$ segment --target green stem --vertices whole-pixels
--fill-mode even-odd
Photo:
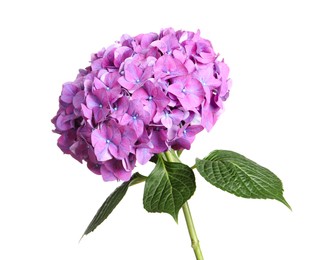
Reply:
[[[188,231],[191,239],[191,245],[194,251],[196,258],[196,260],[204,260],[197,235],[194,225],[189,206],[188,202],[185,202],[182,207],[182,208],[186,222]],[[180,162],[179,158],[176,155],[173,151],[168,151],[164,153],[166,157],[167,160],[171,162]]]
[[[185,218],[187,225],[187,226],[191,240],[191,245],[193,249],[197,260],[202,260],[204,259],[202,253],[199,242],[196,232],[191,214],[188,203],[186,201],[182,207],[182,208]]]
[[[179,158],[178,158],[173,150],[171,151],[167,151],[164,153],[166,157],[167,161],[172,162],[181,162]]]

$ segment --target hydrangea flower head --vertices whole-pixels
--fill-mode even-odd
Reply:
[[[200,32],[176,31],[170,27],[157,33],[140,34],[134,37],[123,35],[119,41],[107,48],[91,55],[91,65],[80,70],[74,81],[63,84],[61,94],[59,98],[59,108],[52,121],[55,127],[54,132],[60,135],[58,142],[58,146],[65,154],[69,154],[80,162],[85,161],[91,171],[102,176],[104,181],[119,180],[129,180],[136,163],[144,164],[150,160],[153,155],[172,149],[176,150],[189,149],[197,134],[205,128],[209,132],[214,125],[223,109],[223,103],[229,95],[230,83],[228,77],[229,69],[223,60],[218,60],[218,55],[214,51],[210,42],[200,36]]]

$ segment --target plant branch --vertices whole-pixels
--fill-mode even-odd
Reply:
[[[194,223],[191,214],[188,202],[187,201],[183,204],[182,208],[186,222],[188,231],[191,239],[191,245],[194,251],[196,258],[196,260],[204,260],[197,235],[194,225]],[[175,152],[171,150],[164,153],[167,160],[167,161],[172,162],[180,162],[180,161]]]
[[[193,249],[197,260],[202,260],[204,259],[202,253],[199,242],[196,232],[191,214],[188,203],[186,201],[182,207],[182,208],[185,218],[187,226],[191,240],[191,245]]]

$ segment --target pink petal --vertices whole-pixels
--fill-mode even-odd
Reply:
[[[133,119],[132,116],[128,115],[130,114],[125,113],[122,117],[119,123],[122,125],[126,125],[130,123]]]
[[[106,87],[106,86],[101,80],[96,77],[95,76],[93,83],[95,88],[98,89],[105,89]]]
[[[73,99],[73,104],[76,109],[80,109],[81,107],[81,103],[82,105],[85,101],[85,94],[83,90],[82,90],[78,92],[77,92]]]
[[[135,90],[136,83],[130,82],[126,80],[124,76],[123,76],[119,78],[118,81],[118,82],[120,85],[128,90]]]
[[[60,99],[66,103],[71,104],[74,96],[77,92],[78,91],[78,87],[73,83],[69,82],[64,84],[63,85],[62,91]]]
[[[92,110],[86,107],[86,105],[82,104],[81,103],[81,108],[84,116],[85,118],[90,119],[92,118]]]
[[[169,115],[167,115],[161,118],[161,123],[168,129],[172,127],[173,123],[173,122]]]
[[[101,174],[104,181],[112,181],[117,180],[117,179],[114,174],[112,169],[111,168],[109,164],[112,163],[108,161],[106,162],[101,166],[100,171]]]
[[[151,158],[152,156],[151,149],[149,148],[145,148],[146,147],[142,148],[137,148],[136,151],[136,157],[138,162],[142,165],[146,164]]]
[[[186,68],[179,60],[175,59],[168,55],[163,55],[157,60],[155,65],[154,68],[154,75],[156,79],[162,78],[167,79],[178,76],[185,75],[187,74],[187,70]]]
[[[132,63],[126,63],[125,68],[124,66],[125,75],[124,75],[126,80],[130,82],[138,83],[140,83],[136,81],[139,81],[142,74],[143,74],[143,70],[131,62]]]
[[[114,53],[114,65],[119,68],[120,67],[122,62],[124,62],[124,60],[132,55],[133,51],[132,49],[126,46],[121,46],[116,49]]]
[[[135,132],[137,137],[140,137],[143,133],[144,128],[144,124],[142,120],[134,120],[131,125],[133,128]]]

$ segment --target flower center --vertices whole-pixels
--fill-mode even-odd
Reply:
[[[150,101],[153,99],[152,95],[151,97],[150,95],[147,100]]]
[[[110,139],[106,139],[106,143],[109,144],[111,142]]]
[[[170,71],[167,69],[163,69],[162,71],[166,74],[170,74]]]
[[[104,106],[101,104],[99,104],[99,108],[102,108]]]

